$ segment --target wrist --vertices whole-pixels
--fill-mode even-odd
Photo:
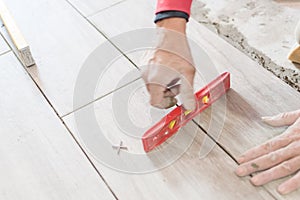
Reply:
[[[173,18],[168,18],[161,20],[157,22],[156,21],[156,26],[160,28],[164,28],[170,30],[182,33],[183,34],[187,33],[186,32],[186,19],[177,17],[171,17]]]

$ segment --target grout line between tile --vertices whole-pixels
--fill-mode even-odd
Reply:
[[[19,57],[8,42],[6,38],[0,33],[0,37],[1,35],[5,41],[10,48],[13,53],[18,60],[21,65],[27,74],[33,82],[44,98],[49,105],[52,109],[60,121],[69,133],[75,142],[81,150],[87,159],[94,169],[106,186],[116,200],[118,200],[118,198],[115,193],[114,193],[110,187],[107,182],[96,167],[89,157],[86,152],[77,140],[73,134],[60,116],[58,112],[55,108],[42,89],[34,79],[34,77],[30,74],[28,70],[22,63]],[[36,65],[35,65],[31,67],[36,67]],[[78,12],[77,9],[76,11]]]
[[[99,29],[86,17],[68,0],[65,0],[68,4],[84,18],[87,22],[101,34],[104,38],[120,52],[126,59],[138,69],[140,68],[124,53],[117,45],[112,42],[108,36]],[[109,8],[111,8],[110,6]]]
[[[32,76],[25,67],[23,67],[32,80],[36,86],[48,103],[67,130],[73,139],[77,144],[94,169],[95,169],[97,173],[115,198],[116,199],[118,200],[118,198],[107,182],[101,174],[95,165],[89,157],[84,149],[77,140],[74,135],[65,123],[63,119],[63,118],[76,111],[86,106],[91,104],[96,101],[116,91],[117,90],[122,88],[133,82],[139,80],[137,79],[123,86],[104,95],[95,99],[94,101],[87,104],[73,111],[62,116],[60,116],[49,99],[48,99],[46,95]],[[86,17],[71,3],[67,0],[65,1],[77,12],[93,27],[122,54],[131,63],[138,69],[139,69],[137,65],[120,49],[100,30],[91,22],[88,18],[100,12],[125,1],[126,0],[123,0],[103,9],[98,11],[97,12]],[[209,137],[235,162],[238,164],[238,163],[234,157],[218,142],[211,136],[208,134],[206,130],[193,120],[194,123]],[[19,61],[21,63],[20,58],[16,55],[15,51],[10,50],[1,54],[0,55],[0,56],[12,51]],[[273,194],[270,193],[269,190],[264,187],[265,191],[269,193],[274,199],[276,199]],[[6,39],[3,37],[6,42],[7,43]],[[11,48],[9,44],[8,44],[10,48]]]
[[[125,0],[121,1],[108,7],[86,17],[75,7],[74,7],[72,3],[69,2],[69,0],[66,0],[74,9],[86,19],[88,23],[92,26],[104,37],[112,44],[115,48],[137,68],[139,69],[137,65],[119,48],[110,40],[108,36],[95,26],[88,18],[93,16],[101,12],[102,11],[112,7],[113,6],[123,2],[127,0]],[[237,160],[234,157],[231,153],[226,150],[224,146],[218,142],[210,135],[209,135],[207,131],[194,120],[193,119],[193,123],[194,123],[209,137],[215,142],[217,146],[221,148],[234,162],[238,164]],[[264,186],[264,191],[265,191],[272,197],[276,200],[275,196]],[[252,177],[252,175],[249,176]]]
[[[88,18],[98,14],[99,13],[108,9],[114,6],[124,2],[125,1],[127,0],[122,0],[120,1],[119,1],[111,5],[106,7],[94,12],[95,13],[90,14],[84,17],[87,18]],[[73,3],[68,2],[71,4]],[[66,0],[68,1],[70,0]]]
[[[142,78],[139,78],[141,77],[137,78],[124,85],[122,85],[122,86],[115,89],[101,96],[94,99],[94,100],[83,105],[68,113],[61,116],[61,118],[63,118],[67,116],[84,108],[88,106],[105,97],[108,96],[113,93],[131,84],[140,79]]]
[[[228,151],[227,151],[223,145],[213,138],[213,136],[212,136],[198,123],[193,119],[194,120],[192,120],[195,125],[199,128],[211,139],[212,139],[215,144],[223,151],[238,165],[239,165],[239,164],[232,154]],[[265,191],[273,198],[275,199],[273,200],[277,200],[277,198],[270,192],[268,188],[267,189],[265,185],[261,188],[264,188],[264,192]],[[250,174],[249,177],[253,177],[253,174]]]
[[[4,55],[12,51],[13,50],[9,50],[5,51],[1,53],[0,52],[0,56]]]

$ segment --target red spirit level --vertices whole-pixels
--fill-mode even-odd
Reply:
[[[173,135],[182,127],[185,125],[197,115],[203,111],[227,92],[230,87],[230,72],[225,72],[218,77],[196,93],[195,96],[197,103],[196,110],[192,111],[185,110],[182,105],[177,107],[168,114],[151,128],[143,135],[142,140],[145,152],[149,152],[161,144]]]

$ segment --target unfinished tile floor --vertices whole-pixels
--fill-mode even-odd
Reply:
[[[300,108],[300,93],[265,69],[258,63],[192,18],[188,26],[188,35],[195,43],[203,48],[212,61],[218,72],[229,71],[232,75],[232,90],[213,106],[183,128],[175,136],[153,152],[145,156],[139,137],[157,120],[168,112],[151,108],[147,102],[148,96],[142,81],[139,77],[139,59],[143,52],[126,52],[123,41],[112,37],[135,29],[154,27],[153,20],[155,1],[121,0],[106,1],[102,0],[4,0],[10,10],[31,47],[37,65],[26,69],[22,66],[13,50],[11,42],[4,27],[1,27],[0,46],[0,95],[0,159],[0,200],[46,200],[119,199],[123,200],[160,199],[218,199],[231,200],[235,199],[290,200],[299,200],[300,190],[284,196],[278,195],[276,188],[284,179],[274,181],[262,187],[254,187],[249,181],[250,176],[242,178],[236,176],[233,171],[237,166],[236,157],[247,149],[257,145],[282,132],[285,128],[272,128],[262,123],[259,117]],[[104,56],[94,57],[89,64],[94,65],[105,71],[105,75],[97,83],[94,95],[90,97],[83,96],[76,107],[73,103],[74,93],[77,77],[90,54],[102,43],[117,57],[106,71]],[[107,140],[113,145],[119,144],[120,139],[128,149],[119,152],[111,146],[102,143],[98,133],[90,126],[85,135],[81,134],[76,118],[92,111],[94,120],[85,117],[85,124],[96,122]],[[140,124],[139,128],[132,132],[124,130],[120,123],[132,123]],[[196,81],[195,90],[200,89],[205,84],[199,75]],[[204,159],[199,158],[200,150],[206,150],[213,149]],[[129,114],[118,123],[119,112]],[[115,163],[106,163],[98,157],[115,161]],[[132,155],[143,157],[139,162]],[[132,74],[124,80],[124,74]],[[197,52],[192,52],[196,58]]]

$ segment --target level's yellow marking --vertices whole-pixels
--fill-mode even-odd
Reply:
[[[172,120],[169,125],[169,128],[172,129],[173,129],[176,123],[176,120]]]
[[[206,104],[209,102],[209,97],[208,96],[204,96],[202,99],[202,101],[205,105]]]
[[[191,110],[186,110],[184,113],[185,116],[191,113],[193,111]]]

